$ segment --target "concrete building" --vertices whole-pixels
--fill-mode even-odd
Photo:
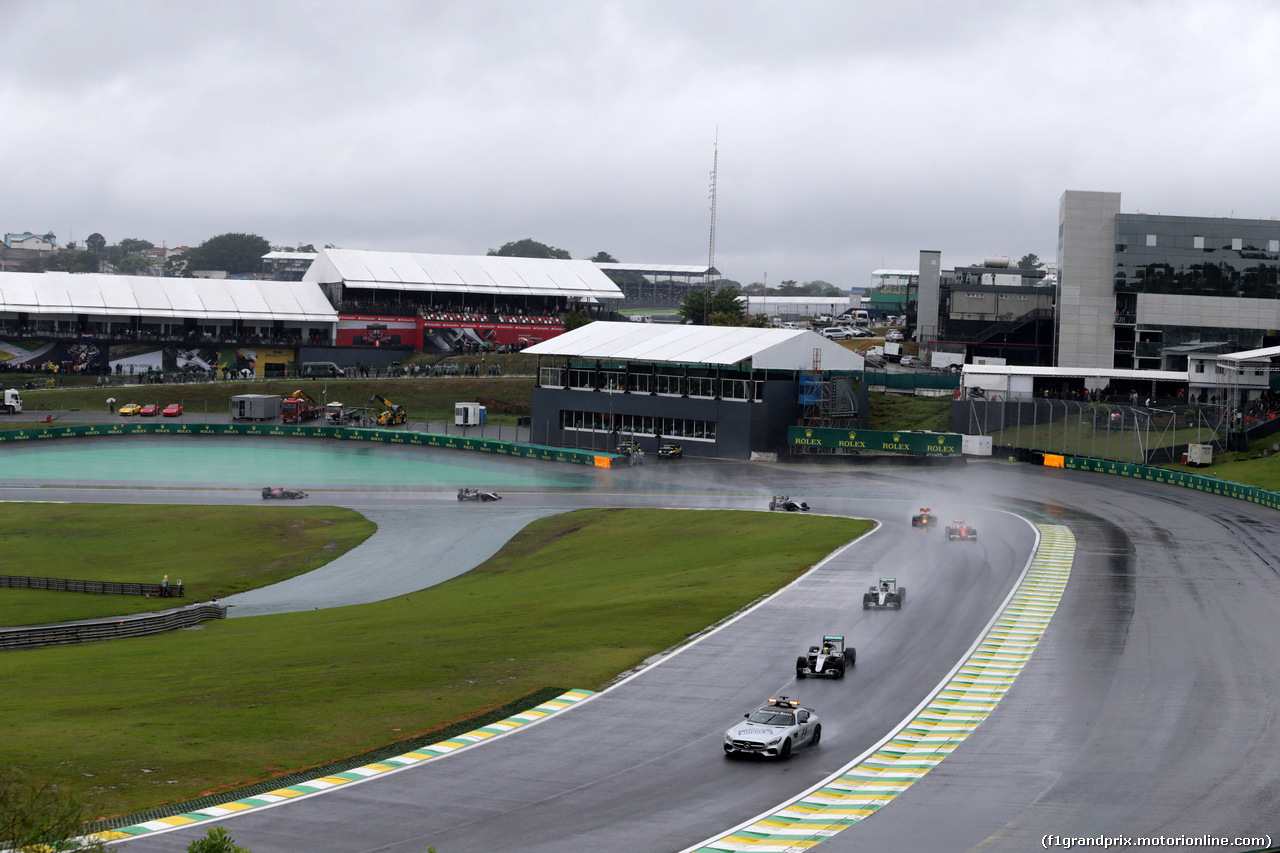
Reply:
[[[1280,221],[1122,213],[1120,193],[1068,191],[1060,199],[1058,261],[1060,281],[1056,328],[1056,361],[1058,366],[1187,371],[1189,354],[1221,353],[1259,348],[1269,343],[1267,332],[1280,328]]]

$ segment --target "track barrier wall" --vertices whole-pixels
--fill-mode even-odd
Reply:
[[[151,635],[194,626],[202,621],[226,618],[227,607],[220,604],[206,603],[189,605],[178,609],[148,614],[137,614],[68,623],[0,628],[0,651],[52,645],[72,644]]]
[[[0,443],[72,438],[147,435],[208,436],[239,436],[330,439],[477,451],[524,458],[580,464],[609,468],[616,456],[597,452],[490,439],[386,429],[293,425],[267,425],[251,423],[213,424],[172,424],[160,423],[89,424],[17,430],[0,431]]]
[[[1091,471],[1174,485],[1255,503],[1274,509],[1280,509],[1280,493],[1258,487],[1217,479],[1209,476],[1129,463],[1082,457],[1045,454],[1043,464],[1072,470]]]

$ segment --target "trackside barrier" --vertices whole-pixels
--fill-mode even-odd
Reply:
[[[248,423],[216,424],[171,424],[162,423],[86,424],[18,430],[0,431],[0,443],[49,440],[63,438],[103,437],[145,435],[208,436],[238,436],[333,439],[475,451],[548,461],[565,462],[610,468],[616,455],[517,442],[401,430],[299,425],[265,425]]]
[[[1209,476],[1141,465],[1082,457],[1066,456],[1059,457],[1062,461],[1060,466],[1066,469],[1098,472],[1169,484],[1255,503],[1274,509],[1280,509],[1280,493],[1248,485],[1220,480]],[[1050,457],[1045,455],[1045,465],[1051,464]]]
[[[164,587],[160,584],[154,583],[116,582],[87,580],[0,575],[0,588],[29,589],[75,592],[98,594],[142,595],[175,598],[185,597],[185,585],[173,584],[167,588],[168,595],[163,594]]]
[[[62,644],[70,644],[150,635],[188,627],[210,619],[226,618],[227,607],[220,604],[196,604],[173,610],[149,614],[138,614],[68,623],[0,628],[0,651]]]

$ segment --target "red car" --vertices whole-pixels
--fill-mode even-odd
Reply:
[[[945,532],[948,540],[955,540],[976,541],[978,537],[976,528],[968,525],[962,520],[954,520],[951,526],[945,527]]]
[[[142,407],[138,414],[141,416],[155,416],[160,413],[160,408],[159,404],[147,404]]]
[[[162,413],[163,417],[176,417],[183,414],[183,406],[179,403],[174,403],[165,407]]]

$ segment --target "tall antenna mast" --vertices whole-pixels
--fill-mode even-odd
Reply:
[[[713,167],[710,178],[710,228],[709,241],[708,268],[705,274],[705,283],[710,285],[712,272],[715,262],[717,191],[718,151],[718,127],[717,127],[714,147],[713,162]]]

